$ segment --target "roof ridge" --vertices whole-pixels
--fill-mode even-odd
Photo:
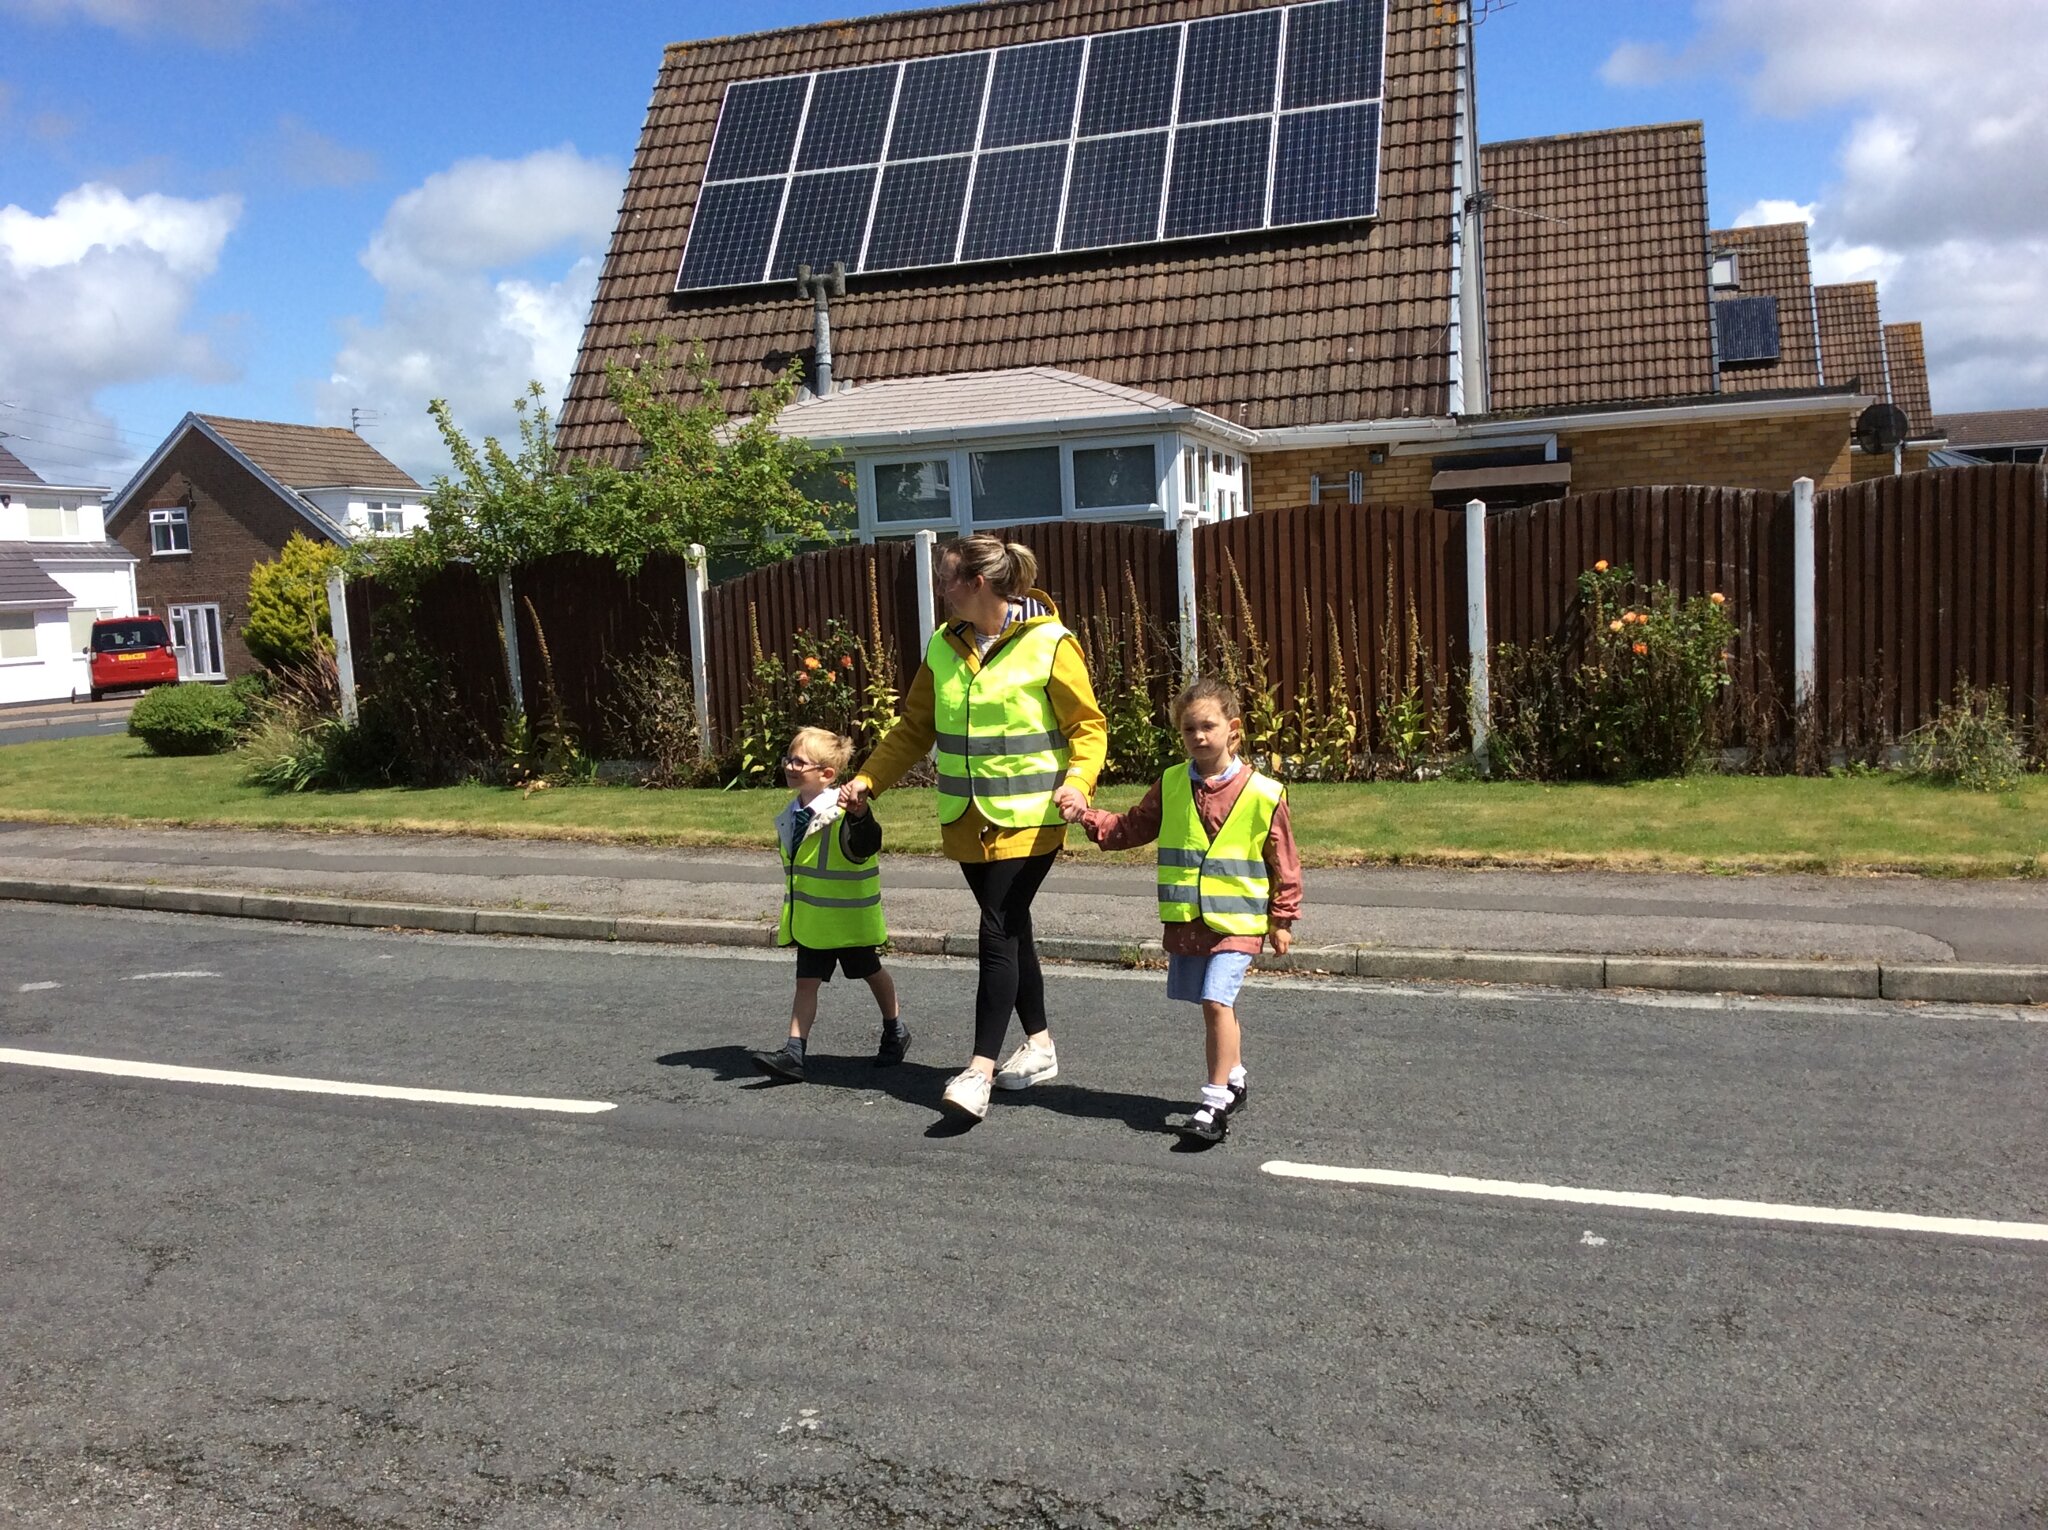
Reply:
[[[1481,151],[1636,134],[1674,134],[1687,130],[1704,136],[1704,124],[1702,119],[1680,119],[1658,123],[1626,125],[1612,128],[1580,130],[1568,133],[1529,136],[1513,139],[1482,142]]]
[[[262,426],[267,428],[338,433],[363,440],[359,434],[348,427],[338,426],[309,425],[292,422],[241,417],[202,414],[195,412],[195,417],[212,424],[241,424]],[[362,441],[365,446],[371,445],[367,441]]]

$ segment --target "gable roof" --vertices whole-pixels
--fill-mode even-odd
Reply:
[[[1733,298],[1769,296],[1778,299],[1780,355],[1770,364],[1723,367],[1721,391],[1740,394],[1796,387],[1819,387],[1822,379],[1807,227],[1802,222],[1713,230],[1710,237],[1714,253],[1729,249],[1737,254],[1738,288],[1714,294],[1717,302]]]
[[[420,491],[421,486],[352,430],[340,427],[319,427],[212,416],[194,416],[278,482],[294,490],[342,486]]]
[[[43,484],[44,480],[8,449],[0,444],[0,483],[12,486],[30,486]]]
[[[140,492],[166,458],[189,434],[198,434],[220,450],[285,505],[308,522],[325,539],[344,547],[354,540],[348,529],[254,458],[218,427],[222,425],[262,427],[256,432],[244,432],[261,448],[270,438],[263,432],[316,430],[320,428],[268,425],[264,422],[221,420],[189,412],[106,506],[103,522],[110,531],[131,511]],[[279,466],[295,472],[314,459],[311,455],[297,459],[270,453]],[[350,486],[402,489],[403,485],[371,483]],[[308,488],[331,486],[317,481],[306,484]],[[373,452],[379,462],[389,462]]]
[[[2048,444],[2048,408],[1956,413],[1934,416],[1933,426],[1956,448]]]
[[[1703,129],[1696,121],[1494,143],[1481,150],[1491,407],[1496,411],[1709,394],[1716,387],[1708,303],[1708,240]]]
[[[1461,26],[1446,24],[1439,0],[1389,0],[1379,216],[1373,222],[1271,231],[1134,249],[1033,257],[1002,264],[855,276],[832,310],[835,375],[858,384],[987,368],[1053,367],[1167,395],[1251,428],[1358,419],[1441,416],[1447,410]],[[560,422],[559,446],[624,459],[634,440],[605,396],[605,366],[634,360],[647,339],[701,340],[732,410],[811,343],[811,309],[793,290],[673,291],[724,90],[730,81],[952,53],[1268,8],[1273,0],[998,0],[672,46],[663,60]]]
[[[1814,294],[1820,333],[1824,379],[1830,384],[1857,383],[1862,391],[1889,402],[1891,394],[1885,359],[1883,327],[1880,318],[1877,282],[1867,281],[1815,287]]]
[[[775,423],[780,434],[850,445],[967,434],[996,435],[1077,422],[1092,423],[1103,429],[1198,425],[1250,445],[1252,433],[1230,422],[1158,395],[1051,368],[1042,367],[961,373],[886,381],[835,391],[823,398],[808,398],[785,408]]]
[[[1922,324],[1915,321],[1884,325],[1883,332],[1887,369],[1893,402],[1908,416],[1910,438],[1928,439],[1939,435],[1932,409]]]

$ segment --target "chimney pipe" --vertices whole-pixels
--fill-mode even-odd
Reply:
[[[813,355],[812,380],[814,393],[822,398],[832,389],[832,365],[829,298],[845,296],[845,267],[843,262],[834,261],[826,273],[816,273],[807,263],[798,266],[799,293],[813,302]]]

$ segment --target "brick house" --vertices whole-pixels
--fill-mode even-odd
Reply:
[[[188,414],[107,507],[107,534],[137,559],[135,585],[140,611],[166,616],[186,678],[225,680],[257,667],[242,639],[251,569],[277,556],[293,532],[342,547],[363,536],[398,533],[425,522],[421,486],[352,431]]]
[[[1520,503],[1570,490],[1687,480],[1781,488],[1797,475],[1847,482],[1851,423],[1873,395],[1815,369],[1722,363],[1701,126],[1690,123],[1480,145],[1469,7],[1437,0],[1052,0],[999,0],[672,46],[666,51],[560,422],[564,450],[623,459],[633,439],[605,397],[604,372],[659,338],[703,346],[732,407],[796,357],[819,384],[819,340],[829,334],[830,393],[788,411],[784,428],[846,447],[855,464],[863,536],[1077,515],[1159,522],[1334,498],[1397,503]],[[1118,472],[1156,485],[1147,503],[1091,504],[1076,475],[1121,453]],[[1063,408],[1093,388],[1156,401],[1113,425]],[[861,426],[870,404],[893,414],[914,396],[918,427],[892,436]],[[844,262],[844,291],[800,293],[797,274]],[[914,518],[883,496],[913,484]],[[1790,300],[1777,306],[1810,348]]]
[[[1934,428],[1948,442],[1948,453],[1961,461],[2004,463],[2038,463],[2048,458],[2048,409],[2037,408],[1948,414],[1935,417]]]

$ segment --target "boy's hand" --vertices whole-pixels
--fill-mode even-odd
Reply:
[[[869,786],[863,779],[857,777],[840,787],[838,794],[838,803],[843,810],[859,815],[864,811],[864,807],[869,795]]]
[[[1053,802],[1060,812],[1064,821],[1070,824],[1078,821],[1087,810],[1087,799],[1078,788],[1069,783],[1058,788],[1053,795]]]
[[[863,819],[868,816],[871,804],[867,797],[863,794],[860,798],[850,805],[843,803],[843,788],[842,791],[842,809],[849,816]]]
[[[1270,932],[1271,943],[1276,954],[1286,955],[1292,946],[1292,929],[1285,926],[1276,926]]]

